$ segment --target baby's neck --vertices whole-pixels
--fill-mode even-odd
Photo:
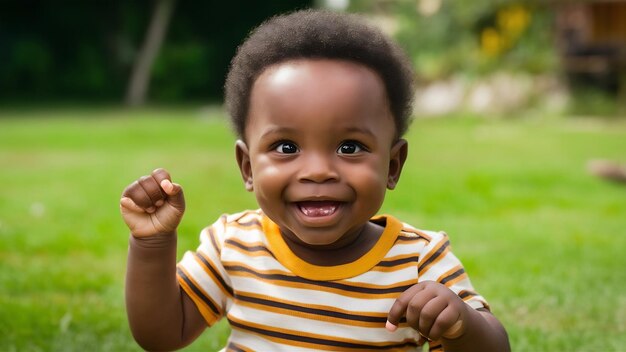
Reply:
[[[353,262],[367,253],[377,242],[384,230],[384,227],[370,221],[365,224],[358,233],[355,234],[351,240],[339,246],[314,246],[295,241],[289,236],[282,236],[289,247],[294,254],[303,260],[313,265],[326,266],[334,266]]]

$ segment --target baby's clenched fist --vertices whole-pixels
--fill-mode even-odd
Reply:
[[[135,237],[144,237],[162,234],[173,234],[182,219],[185,208],[185,202],[181,186],[172,182],[169,173],[163,169],[156,169],[150,175],[142,177],[128,186],[124,191],[120,200],[120,209],[125,222]]]
[[[386,326],[388,330],[395,331],[401,318],[405,317],[408,325],[419,332],[421,336],[431,340],[437,340],[441,338],[454,339],[462,335],[466,329],[464,322],[468,321],[467,316],[473,310],[466,303],[451,290],[438,282],[430,281],[425,281],[412,286],[401,294],[391,307]]]

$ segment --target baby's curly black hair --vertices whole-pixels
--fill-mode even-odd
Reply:
[[[269,19],[254,30],[239,48],[231,63],[225,85],[225,102],[238,137],[243,138],[245,129],[252,86],[257,77],[269,66],[292,59],[309,58],[319,58],[349,60],[366,66],[376,72],[383,79],[396,127],[396,134],[399,138],[407,131],[410,120],[413,91],[413,71],[409,60],[400,47],[377,28],[367,23],[357,15],[310,9],[277,16]]]

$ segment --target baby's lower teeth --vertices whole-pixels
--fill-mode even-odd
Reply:
[[[301,207],[301,211],[307,216],[326,216],[331,215],[335,212],[336,208],[337,207],[333,207],[328,206],[324,207]]]

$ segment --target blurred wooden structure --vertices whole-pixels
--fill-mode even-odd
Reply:
[[[557,1],[553,3],[556,15],[555,27],[557,40],[564,70],[573,89],[594,87],[621,97],[623,102],[626,95],[626,1],[597,0],[577,1]]]

